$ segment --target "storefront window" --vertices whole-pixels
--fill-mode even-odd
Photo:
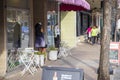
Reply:
[[[76,15],[76,36],[80,36],[81,34],[80,35],[81,25],[81,14],[78,10],[76,13],[77,17]]]
[[[86,30],[88,27],[88,15],[87,14],[83,14],[82,17],[82,28],[81,26],[82,30],[81,28],[81,34],[84,34]]]
[[[23,48],[28,47],[29,43],[29,25],[30,27],[29,23],[30,25],[29,20],[29,11],[25,10],[18,9],[8,8],[7,11],[7,43],[8,57],[9,61],[8,59],[8,71],[14,68],[18,65],[19,65],[19,58],[18,58],[19,56],[16,51],[18,48]]]
[[[55,36],[55,28],[58,24],[58,16],[55,12],[49,11],[47,15],[47,22],[48,20],[47,29],[47,34],[48,42],[47,40],[48,46],[48,47],[53,46],[55,46],[55,38],[54,40]]]

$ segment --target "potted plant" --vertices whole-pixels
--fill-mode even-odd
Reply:
[[[44,57],[46,57],[46,53],[44,52],[37,51],[35,52],[34,53],[34,54],[39,55],[44,55]]]
[[[49,59],[52,60],[57,60],[57,57],[58,49],[53,46],[50,46],[48,50],[49,50]]]

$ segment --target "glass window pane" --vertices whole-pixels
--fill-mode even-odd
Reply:
[[[16,54],[13,53],[16,53],[16,49],[20,48],[24,48],[28,47],[29,43],[29,30],[30,24],[29,26],[30,22],[29,24],[30,21],[29,18],[30,20],[29,15],[29,11],[25,10],[17,9],[9,8],[11,9],[7,9],[7,41],[8,57],[11,59],[8,61],[8,69],[9,69],[8,71],[14,68],[18,65],[19,61],[18,59],[18,55]],[[14,64],[13,68],[12,66],[11,68],[11,63],[9,61],[12,61],[13,62],[12,65]],[[10,52],[13,51],[15,52]],[[11,56],[12,53],[13,55]],[[17,65],[16,64],[17,62]]]

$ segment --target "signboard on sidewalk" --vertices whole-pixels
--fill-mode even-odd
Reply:
[[[111,41],[110,46],[109,59],[110,63],[119,65],[120,63],[120,42],[112,42]]]
[[[63,67],[43,67],[42,80],[84,80],[84,74],[83,69],[67,68]]]

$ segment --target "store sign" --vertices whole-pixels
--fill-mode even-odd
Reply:
[[[119,48],[119,44],[113,43],[110,44],[110,49],[118,49]]]
[[[119,65],[120,61],[120,43],[118,42],[112,42],[111,41],[110,46],[109,59],[110,63]]]

